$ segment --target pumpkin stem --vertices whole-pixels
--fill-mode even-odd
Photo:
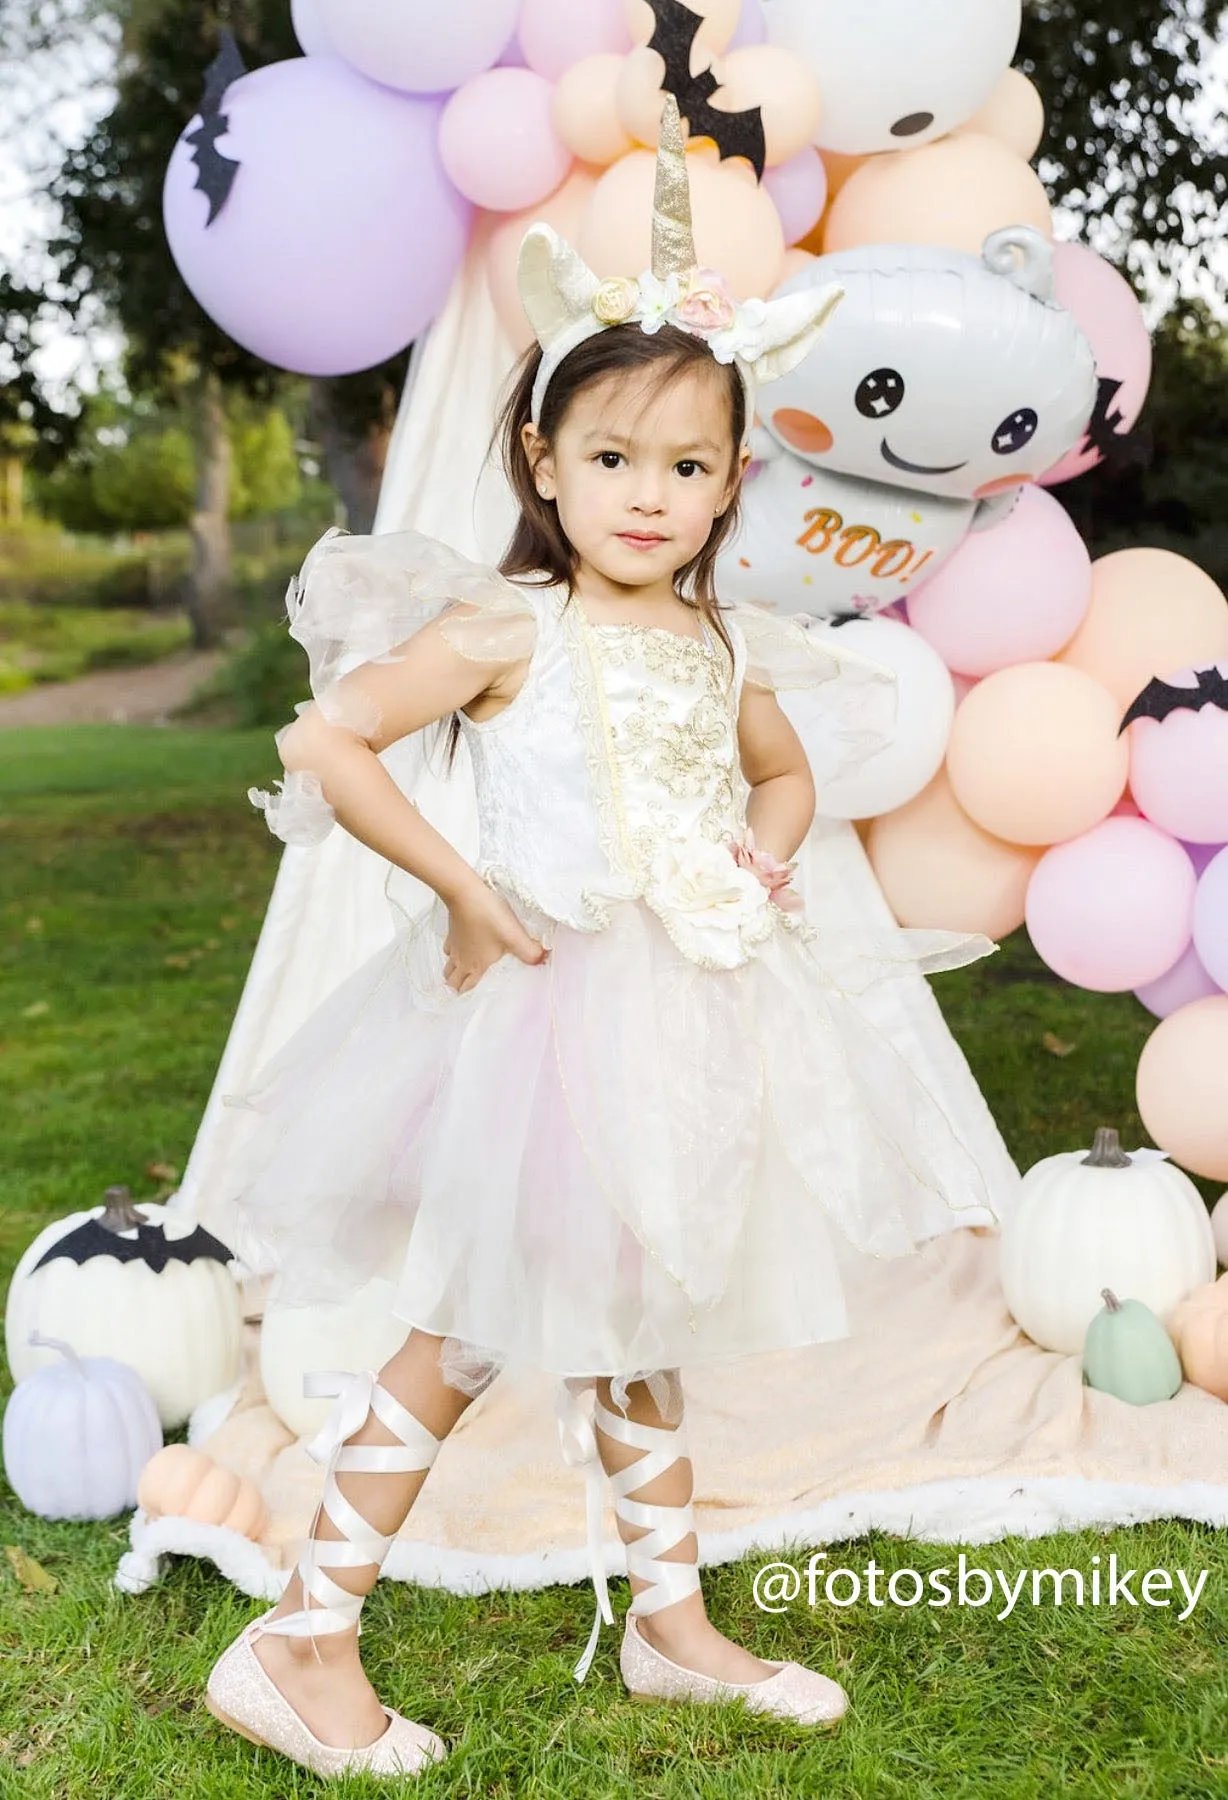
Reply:
[[[1093,1145],[1089,1154],[1082,1159],[1082,1166],[1106,1168],[1127,1168],[1132,1166],[1130,1157],[1121,1150],[1118,1131],[1113,1128],[1099,1128],[1095,1131]]]
[[[72,1346],[65,1341],[44,1336],[36,1331],[32,1331],[29,1336],[28,1342],[30,1346],[54,1349],[62,1354],[79,1370],[81,1369],[80,1359]]]
[[[1112,1290],[1107,1288],[1101,1289],[1101,1296],[1105,1302],[1106,1310],[1111,1314],[1121,1310],[1120,1303]]]
[[[125,1185],[111,1186],[104,1192],[104,1210],[98,1222],[101,1228],[117,1234],[138,1228],[146,1222],[144,1217],[133,1207],[130,1188]]]

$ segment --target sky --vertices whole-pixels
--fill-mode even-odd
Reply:
[[[41,191],[58,158],[58,146],[84,143],[93,124],[109,110],[114,41],[104,26],[69,41],[61,40],[46,55],[17,64],[0,59],[0,264],[17,267],[32,284],[43,278],[47,266],[43,248],[55,224],[54,210]],[[53,327],[45,336],[40,370],[55,403],[63,403],[74,387],[92,388],[103,373],[117,368],[123,344],[117,333],[104,327],[78,336]],[[1199,130],[1228,153],[1228,37],[1213,52],[1195,114]],[[1197,278],[1179,285],[1199,294],[1218,312],[1224,312],[1228,286],[1228,243],[1222,240]],[[1144,307],[1152,327],[1178,296],[1178,283],[1158,277],[1144,245],[1135,245],[1130,260],[1139,266],[1152,297]],[[1060,238],[1077,236],[1077,220],[1055,216]],[[1115,257],[1121,247],[1092,231],[1092,245]]]

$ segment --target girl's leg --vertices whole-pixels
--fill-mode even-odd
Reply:
[[[306,1637],[258,1631],[252,1648],[264,1669],[317,1738],[340,1749],[372,1744],[387,1728],[387,1718],[360,1662],[357,1627]],[[473,1397],[445,1383],[438,1367],[441,1339],[414,1329],[403,1346],[379,1372],[379,1382],[429,1433],[442,1440],[458,1421]],[[341,1471],[335,1479],[343,1497],[375,1532],[388,1537],[400,1528],[430,1471],[424,1468],[405,1473]],[[349,1593],[366,1596],[379,1577],[378,1563],[353,1568],[329,1566],[329,1578]],[[364,1425],[346,1440],[348,1446],[393,1446],[403,1442],[371,1410]],[[316,1605],[296,1571],[267,1624]],[[345,1535],[321,1507],[310,1536],[319,1543],[343,1541]]]
[[[680,1666],[724,1682],[745,1684],[769,1678],[775,1669],[724,1637],[708,1620],[701,1590],[697,1589],[672,1603],[637,1618],[638,1630],[651,1646]],[[693,1471],[689,1456],[673,1460],[658,1476],[625,1491],[626,1500],[679,1508],[688,1507],[693,1495]],[[629,1384],[626,1418],[634,1424],[660,1429],[679,1429],[683,1420],[676,1416],[672,1427],[657,1406],[645,1381]],[[611,1436],[603,1429],[599,1412],[596,1421],[596,1440],[605,1472],[612,1477],[641,1459],[646,1453]],[[671,1548],[660,1552],[660,1561],[695,1565],[699,1550],[693,1529]],[[625,1544],[631,1545],[647,1534],[649,1527],[632,1525],[618,1515],[618,1528]],[[601,1407],[622,1416],[612,1397],[608,1378],[597,1379],[596,1397]],[[631,1573],[632,1601],[652,1584]],[[671,1373],[679,1402],[682,1387],[675,1371]]]

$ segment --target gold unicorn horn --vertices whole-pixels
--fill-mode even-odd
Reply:
[[[672,274],[685,275],[697,265],[697,258],[694,244],[688,173],[680,114],[676,97],[671,93],[666,96],[660,127],[654,201],[651,268],[653,275],[663,281]]]

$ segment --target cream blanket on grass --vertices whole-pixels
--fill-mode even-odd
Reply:
[[[832,1344],[684,1371],[701,1564],[840,1541],[877,1529],[923,1541],[977,1544],[1014,1534],[1031,1537],[1096,1524],[1178,1517],[1228,1525],[1228,1405],[1188,1383],[1169,1401],[1138,1408],[1082,1385],[1080,1359],[1041,1350],[1022,1334],[1006,1310],[998,1277],[998,1234],[981,1226],[932,1239],[912,1257],[883,1261],[843,1252],[852,1335]],[[466,1594],[579,1582],[587,1578],[583,1475],[562,1461],[554,1411],[555,1384],[544,1375],[534,1383],[498,1380],[471,1406],[444,1445],[385,1565],[385,1575]],[[246,1593],[269,1600],[279,1595],[322,1492],[323,1471],[269,1409],[259,1385],[257,1325],[249,1325],[247,1369],[239,1402],[218,1429],[192,1435],[201,1448],[259,1485],[269,1505],[270,1522],[259,1545],[217,1528],[137,1515],[117,1583],[135,1592],[157,1579],[165,1551],[209,1557]],[[604,1555],[608,1574],[625,1573],[625,1559],[607,1496]]]

